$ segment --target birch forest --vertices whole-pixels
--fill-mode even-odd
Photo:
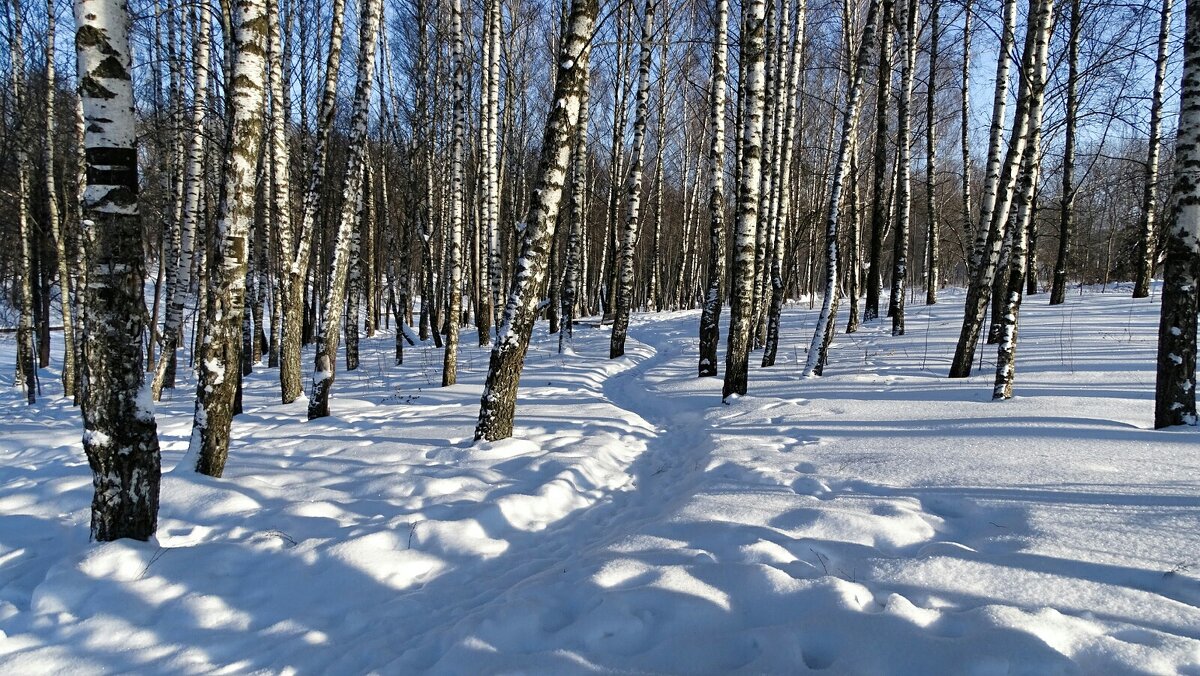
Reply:
[[[969,419],[1005,421],[1007,400],[1037,402],[1049,372],[1085,371],[1083,345],[1112,336],[1103,363],[1145,370],[1145,381],[1062,386],[1119,390],[1134,398],[1150,446],[1196,424],[1197,317],[1200,305],[1200,3],[1190,0],[68,0],[3,0],[0,119],[0,344],[15,418],[73,430],[73,453],[90,468],[90,540],[160,541],[176,476],[195,471],[221,486],[270,465],[256,454],[288,439],[377,439],[377,431],[348,417],[383,401],[403,443],[478,453],[551,432],[547,417],[627,395],[645,403],[646,429],[686,428],[766,397],[837,404],[860,382],[890,383],[887,359],[917,359],[925,400],[980,401]],[[647,345],[681,364],[689,381],[671,392],[620,373],[646,358]],[[409,435],[400,420],[431,404],[462,420]],[[598,669],[673,670],[683,662],[600,662]],[[1131,318],[1145,314],[1145,351],[1132,353]],[[1107,315],[1076,314],[1092,298],[1111,299]],[[902,402],[915,391],[880,384],[882,399]],[[1179,600],[1200,608],[1194,581]],[[416,524],[399,541],[425,542]],[[1070,422],[1070,405],[1044,400]],[[283,662],[249,663],[272,672]],[[1200,513],[1190,492],[1188,519]]]

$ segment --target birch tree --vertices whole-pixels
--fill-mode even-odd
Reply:
[[[909,237],[912,200],[912,94],[916,63],[919,0],[901,0],[901,18],[904,43],[903,60],[901,66],[901,82],[897,106],[898,124],[898,153],[896,206],[897,210],[894,238],[892,279],[889,315],[892,319],[892,335],[899,336],[905,334],[905,289],[908,272]]]
[[[91,538],[100,542],[126,538],[148,540],[156,531],[161,468],[157,430],[148,392],[144,389],[143,354],[144,321],[141,225],[138,210],[137,158],[128,7],[122,0],[74,0],[78,90],[86,126],[83,141],[88,181],[81,200],[83,213],[82,230],[88,256],[87,284],[82,288],[85,307],[82,370],[83,447],[93,474],[94,493],[91,508]]]
[[[634,284],[636,247],[639,237],[641,217],[641,195],[643,183],[646,126],[649,108],[649,85],[651,61],[653,49],[653,31],[656,0],[647,0],[645,5],[640,44],[638,82],[635,107],[632,159],[626,186],[624,226],[617,260],[619,267],[614,318],[611,336],[609,358],[616,358],[624,355]]]
[[[724,401],[731,395],[744,395],[747,390],[748,363],[753,316],[753,288],[755,281],[755,252],[759,216],[765,76],[765,0],[744,0],[742,12],[742,44],[740,62],[744,72],[740,97],[741,143],[740,166],[737,181],[739,195],[736,216],[733,265],[730,276],[732,291],[729,332],[726,350],[726,367],[722,395]]]
[[[586,276],[581,273],[581,257],[585,246],[587,189],[588,181],[587,169],[588,161],[588,131],[590,100],[590,87],[585,87],[581,98],[579,118],[571,152],[572,178],[570,198],[570,209],[565,270],[561,292],[561,310],[562,324],[559,334],[559,353],[563,352],[573,335],[575,313],[578,297],[578,289],[581,281],[586,281]]]
[[[203,170],[206,134],[210,64],[211,22],[209,1],[196,3],[196,27],[193,45],[193,93],[190,138],[184,166],[184,194],[181,219],[179,223],[179,246],[172,296],[168,304],[162,333],[163,341],[160,359],[156,366],[152,389],[155,401],[160,398],[162,388],[174,388],[174,369],[170,368],[176,357],[176,351],[182,343],[184,307],[193,286],[193,271],[197,269],[197,241],[198,225],[203,218],[201,195],[205,178]]]
[[[1047,28],[1030,23],[1026,26],[1025,47],[1020,70],[1021,75],[1009,146],[1001,162],[1003,126],[1008,94],[1009,65],[1007,56],[1015,39],[1016,15],[1015,0],[1007,0],[1004,10],[1004,23],[997,66],[996,86],[989,142],[989,156],[970,267],[971,279],[966,298],[963,323],[950,371],[951,378],[970,376],[976,347],[984,320],[1001,252],[1006,236],[1014,184],[1028,138],[1030,90],[1036,46],[1048,41]]]
[[[1077,188],[1074,177],[1078,112],[1079,57],[1082,23],[1082,0],[1070,0],[1070,18],[1067,48],[1068,74],[1065,97],[1065,134],[1059,220],[1059,239],[1049,305],[1064,304],[1066,290],[1071,238],[1073,234],[1074,212],[1073,205]]]
[[[770,300],[767,312],[767,327],[762,366],[773,366],[777,355],[780,323],[785,294],[783,272],[787,231],[790,224],[791,202],[791,173],[798,81],[801,69],[800,56],[803,44],[807,9],[806,0],[798,0],[793,19],[790,10],[791,0],[785,0],[782,23],[783,42],[787,43],[786,56],[781,63],[781,68],[786,77],[782,87],[782,128],[775,190],[777,194],[772,203],[773,239],[770,249]],[[795,26],[794,35],[790,29]]]
[[[47,27],[45,59],[46,65],[45,76],[46,80],[45,133],[43,160],[45,169],[46,211],[46,221],[55,244],[60,293],[60,303],[63,326],[64,348],[61,378],[64,396],[73,396],[75,392],[76,367],[75,358],[74,322],[71,299],[73,290],[70,283],[69,253],[58,207],[58,193],[55,176],[56,92],[55,41],[57,14],[54,0],[46,0]]]
[[[25,112],[23,29],[22,14],[18,0],[13,0],[9,8],[11,13],[10,62],[13,66],[12,79],[14,120],[16,128],[14,150],[17,172],[17,232],[20,254],[17,285],[18,308],[16,384],[24,393],[28,404],[35,404],[37,392],[37,363],[35,355],[33,284],[32,264],[33,258],[32,240],[33,234],[30,226],[29,201],[30,189],[28,151],[27,116]]]
[[[1010,259],[1004,295],[994,298],[994,302],[1002,307],[993,399],[1008,399],[1012,397],[1015,376],[1018,324],[1030,251],[1029,227],[1033,218],[1039,169],[1043,115],[1048,64],[1048,43],[1053,24],[1054,0],[1040,0],[1029,21],[1043,27],[1044,44],[1040,39],[1034,54],[1033,70],[1027,77],[1034,78],[1030,89],[1029,114],[1030,138],[1024,149],[1021,177],[1015,199],[1016,215],[1012,225]]]
[[[727,75],[727,44],[728,0],[716,0],[713,14],[712,60],[709,95],[709,116],[712,133],[709,154],[708,206],[709,210],[709,255],[704,304],[700,320],[698,377],[717,376],[717,351],[720,337],[719,324],[724,295],[725,241],[725,207],[724,184],[725,158],[725,95]]]
[[[836,311],[839,293],[838,254],[837,242],[841,212],[842,194],[851,163],[854,138],[856,134],[869,48],[873,42],[880,0],[870,0],[862,35],[852,68],[845,108],[842,114],[840,139],[828,194],[828,204],[825,211],[827,262],[825,292],[803,372],[804,376],[822,375],[836,323]]]
[[[231,89],[229,93],[230,119],[228,123],[222,189],[218,217],[213,225],[211,254],[205,311],[206,338],[201,344],[197,362],[197,393],[189,456],[199,473],[220,478],[226,464],[241,354],[241,324],[245,309],[246,283],[250,229],[254,216],[256,165],[262,142],[265,60],[268,32],[265,1],[261,0],[237,0],[233,7]]]
[[[597,0],[572,0],[567,33],[560,41],[552,107],[547,118],[537,173],[537,180],[521,235],[520,250],[496,343],[492,350],[474,439],[493,441],[511,436],[519,381],[535,318],[539,292],[546,271],[549,246],[552,239],[566,176],[571,147],[588,81],[588,65],[597,11]]]
[[[1151,98],[1149,141],[1139,229],[1138,255],[1133,298],[1149,297],[1151,280],[1157,259],[1157,225],[1156,221],[1157,195],[1162,138],[1163,104],[1169,43],[1169,32],[1173,0],[1162,0],[1155,66],[1154,87]]]
[[[879,319],[879,297],[882,284],[882,255],[884,235],[888,213],[888,201],[885,196],[887,180],[887,171],[890,99],[892,74],[891,51],[891,25],[894,12],[894,0],[883,0],[881,10],[881,22],[884,27],[879,36],[879,51],[877,63],[876,102],[875,110],[876,124],[873,159],[872,194],[865,307],[863,313],[864,322]]]
[[[938,214],[936,188],[936,172],[937,128],[936,113],[937,76],[939,37],[939,0],[932,0],[930,4],[930,48],[928,60],[928,74],[926,104],[926,186],[927,220],[926,245],[926,305],[936,304],[939,279],[939,247]]]
[[[970,94],[971,50],[973,8],[974,4],[973,0],[964,0],[961,38],[962,46],[960,80],[960,131],[959,135],[962,169],[960,177],[961,183],[961,206],[963,237],[965,242],[971,241],[972,217],[971,155],[970,136],[971,102]],[[973,252],[969,250],[966,254],[967,259],[968,275],[970,274],[970,261]]]
[[[323,93],[318,108],[315,143],[313,147],[307,187],[304,193],[299,228],[292,233],[291,241],[283,241],[284,232],[280,230],[281,246],[290,258],[285,268],[286,280],[279,295],[282,318],[280,344],[280,378],[282,403],[291,403],[299,397],[303,390],[301,359],[301,348],[303,328],[304,298],[314,235],[315,223],[318,217],[328,157],[329,141],[334,116],[342,43],[344,0],[334,0],[331,8],[330,45],[326,61]],[[280,187],[276,186],[277,201]]]
[[[353,231],[358,227],[357,216],[361,202],[367,134],[382,0],[365,0],[361,8],[359,39],[360,52],[351,123],[351,135],[348,141],[348,159],[342,194],[347,196],[343,202],[338,222],[332,262],[326,283],[324,320],[318,339],[308,412],[309,420],[329,416],[329,399],[335,375],[336,356],[343,317],[347,275],[351,253],[350,248]]]
[[[1155,406],[1155,428],[1197,424],[1196,391],[1197,313],[1200,308],[1200,189],[1200,51],[1200,4],[1188,2],[1185,9],[1186,21],[1183,48],[1183,76],[1172,195],[1174,214],[1168,231],[1158,343]]]
[[[463,151],[466,122],[463,39],[461,0],[451,0],[451,15],[453,86],[453,98],[450,161],[450,202],[449,229],[447,240],[449,268],[449,296],[447,330],[444,354],[442,380],[443,387],[455,384],[457,377],[457,357],[462,297],[462,241],[464,198],[464,180]]]

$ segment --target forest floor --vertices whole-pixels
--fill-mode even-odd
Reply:
[[[1022,312],[1016,399],[991,402],[994,348],[981,346],[982,366],[970,380],[946,379],[963,300],[950,291],[937,306],[910,305],[907,336],[893,338],[881,322],[836,339],[824,378],[798,377],[816,314],[801,304],[786,309],[778,365],[761,370],[753,353],[748,396],[720,403],[721,379],[696,379],[697,312],[635,315],[626,358],[608,361],[608,329],[581,325],[567,356],[539,324],[522,382],[514,439],[496,443],[471,443],[488,352],[463,347],[459,386],[439,388],[441,352],[428,345],[408,350],[404,367],[391,367],[391,334],[364,341],[362,367],[337,373],[331,418],[305,423],[305,402],[279,405],[276,370],[261,368],[246,379],[245,414],[236,419],[226,476],[216,481],[177,467],[190,436],[192,381],[167,394],[157,411],[165,470],[158,536],[151,542],[88,543],[90,472],[81,452],[79,412],[59,395],[55,369],[40,372],[47,396],[30,408],[12,388],[13,336],[0,336],[0,364],[6,364],[0,396],[0,673],[670,673],[1007,674],[1200,674],[1200,432],[1151,430],[1158,303],[1118,293],[1073,295],[1064,307],[1048,308],[1045,295],[1031,298]]]

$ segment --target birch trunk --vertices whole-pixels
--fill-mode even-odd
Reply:
[[[1073,206],[1076,190],[1074,177],[1075,161],[1076,132],[1078,113],[1078,86],[1079,76],[1078,67],[1082,22],[1082,0],[1071,0],[1070,21],[1068,40],[1068,77],[1066,89],[1065,118],[1065,135],[1062,177],[1062,191],[1060,203],[1059,239],[1049,305],[1059,305],[1065,302],[1071,239],[1073,235],[1074,210]]]
[[[864,322],[879,319],[879,298],[882,285],[882,252],[888,212],[888,200],[884,198],[887,179],[887,155],[890,99],[892,72],[891,54],[892,48],[891,42],[892,36],[891,25],[894,12],[894,0],[883,0],[881,18],[884,30],[880,31],[876,99],[876,124],[873,163],[872,198],[865,307],[863,313]]]
[[[196,5],[196,23],[193,47],[193,93],[190,138],[184,169],[184,194],[179,237],[179,253],[176,264],[175,281],[164,321],[162,350],[154,375],[152,393],[156,402],[161,396],[161,390],[174,388],[174,370],[167,368],[177,360],[176,350],[182,345],[184,308],[193,286],[193,271],[198,269],[197,247],[202,245],[203,239],[196,236],[204,215],[201,199],[205,177],[204,164],[210,70],[211,18],[209,3],[201,2]]]
[[[1132,298],[1149,297],[1152,276],[1157,262],[1156,242],[1157,238],[1156,210],[1162,137],[1163,104],[1169,43],[1169,32],[1173,0],[1162,0],[1155,70],[1154,88],[1151,100],[1149,145],[1139,227],[1138,265]]]
[[[85,307],[82,370],[83,445],[93,474],[94,494],[91,509],[91,538],[96,541],[110,541],[126,537],[147,541],[155,533],[159,502],[160,456],[156,425],[143,382],[143,310],[141,226],[137,208],[137,161],[128,6],[121,0],[76,0],[74,4],[79,92],[86,128],[83,141],[88,182],[81,201],[83,219],[81,231],[90,266],[83,295]]]
[[[582,95],[578,124],[571,152],[572,176],[568,240],[565,271],[561,294],[561,325],[559,336],[559,353],[563,352],[573,337],[573,329],[579,281],[587,279],[581,268],[582,249],[587,243],[583,236],[586,231],[587,168],[588,160],[588,130],[590,99],[590,87],[585,87]]]
[[[281,395],[283,403],[291,403],[301,395],[303,388],[301,360],[306,284],[315,232],[315,224],[322,204],[321,193],[324,187],[329,141],[335,109],[338,74],[341,58],[344,0],[333,0],[331,11],[330,44],[325,70],[324,88],[318,109],[315,144],[307,187],[303,198],[301,219],[298,230],[292,233],[291,241],[285,241],[283,247],[289,258],[286,268],[287,281],[280,293],[282,312],[280,362]],[[280,185],[276,186],[276,199],[279,199]],[[287,159],[277,156],[277,162]]]
[[[447,244],[449,295],[446,339],[443,364],[442,387],[454,385],[457,379],[457,357],[462,301],[462,242],[464,195],[464,182],[463,151],[466,122],[466,114],[464,76],[465,67],[464,60],[461,0],[451,0],[451,14],[453,85],[452,121],[450,159],[450,199]]]
[[[1032,73],[1041,53],[1048,49],[1050,25],[1032,22],[1027,25],[1027,31],[1011,139],[1002,167],[999,161],[1003,115],[1007,93],[1008,68],[1007,57],[1002,56],[998,62],[996,99],[994,103],[988,170],[985,181],[972,266],[972,279],[967,293],[963,323],[950,371],[950,378],[969,377],[978,340],[985,318],[989,297],[1005,239],[1017,173],[1029,134],[1029,104],[1031,100]],[[1015,7],[1006,4],[1002,47],[1011,45],[1011,35],[1015,30]],[[1008,54],[1006,48],[1001,50],[1001,55]],[[1048,22],[1052,18],[1040,15]]]
[[[354,226],[350,234],[345,304],[346,308],[343,330],[345,335],[345,363],[347,371],[357,370],[359,364],[359,319],[361,315],[362,280],[363,276],[362,247],[364,226],[369,216],[366,210],[366,193],[370,190],[368,177],[364,175],[361,182],[360,195],[357,199],[358,207]]]
[[[273,288],[271,324],[272,336],[268,365],[280,367],[281,393],[286,401],[288,392],[294,392],[297,397],[299,391],[287,389],[294,384],[298,389],[299,383],[291,380],[293,373],[289,372],[286,387],[282,364],[283,323],[287,321],[284,306],[292,313],[299,315],[302,308],[290,304],[295,295],[290,285],[296,282],[290,272],[293,260],[295,239],[291,215],[290,150],[287,134],[287,120],[290,113],[285,87],[284,56],[281,39],[280,10],[279,0],[270,0],[267,11],[268,31],[268,60],[267,77],[270,99],[269,131],[271,178],[271,201],[274,227],[276,282]]]
[[[381,11],[381,0],[364,0],[360,22],[360,53],[351,124],[351,135],[348,141],[348,162],[342,193],[347,196],[343,203],[338,222],[332,262],[326,284],[324,321],[318,339],[308,412],[309,420],[329,416],[329,398],[334,379],[336,357],[343,314],[352,233],[358,226],[358,214],[362,200],[363,167]]]
[[[724,185],[725,157],[725,94],[727,75],[727,44],[728,0],[716,0],[713,19],[713,50],[709,97],[709,115],[712,132],[709,159],[708,205],[709,209],[709,256],[704,305],[700,319],[698,377],[717,376],[717,351],[720,337],[719,324],[724,295],[725,249],[725,208]]]
[[[744,72],[740,101],[741,139],[740,168],[737,181],[739,197],[735,230],[734,254],[730,280],[732,284],[730,321],[726,352],[726,368],[721,399],[726,400],[732,395],[743,395],[747,392],[748,362],[753,318],[753,288],[755,281],[755,253],[759,216],[765,76],[765,0],[744,0],[742,12],[742,46],[740,59]]]
[[[234,56],[231,71],[233,87],[229,94],[231,118],[228,124],[222,189],[218,216],[213,226],[211,255],[213,260],[208,267],[207,302],[204,316],[207,334],[198,355],[198,379],[195,411],[189,454],[197,472],[216,477],[222,475],[227,458],[241,348],[241,325],[245,304],[245,283],[249,249],[249,230],[254,217],[255,169],[262,139],[265,59],[267,38],[266,6],[263,0],[239,0],[234,7],[232,43]]]
[[[869,46],[873,43],[880,0],[871,0],[868,8],[862,35],[852,69],[846,104],[841,123],[841,135],[828,196],[828,204],[826,212],[826,239],[827,255],[826,286],[821,309],[816,325],[803,372],[804,376],[822,375],[836,323],[836,311],[839,298],[838,251],[837,241],[844,183],[851,163],[853,140],[857,133],[857,125]]]
[[[939,0],[932,0],[930,6],[930,31],[931,29],[926,105],[926,152],[927,156],[926,171],[927,224],[926,245],[926,305],[934,305],[937,301],[937,292],[939,281],[939,239],[936,185],[936,152],[937,148],[936,119],[937,72],[939,37]]]
[[[889,313],[892,320],[892,336],[900,336],[905,334],[905,294],[908,271],[909,237],[912,200],[912,128],[912,94],[917,52],[917,36],[919,5],[918,0],[901,0],[904,45],[900,90],[897,107],[898,113],[898,139],[899,153],[898,166],[897,217],[894,235],[892,283]]]
[[[1200,180],[1196,179],[1200,171],[1200,6],[1190,1],[1186,6],[1186,24],[1183,49],[1183,75],[1172,200],[1174,212],[1167,238],[1158,346],[1155,409],[1155,428],[1197,424],[1196,391],[1197,313],[1200,308],[1200,278]]]
[[[18,265],[17,295],[18,305],[16,384],[24,393],[28,404],[36,403],[37,387],[37,365],[34,342],[34,276],[33,272],[34,254],[29,209],[30,180],[29,175],[27,120],[24,87],[24,58],[22,42],[22,13],[18,0],[13,0],[9,10],[11,18],[10,56],[15,125],[15,147],[17,178],[17,233],[20,250]]]
[[[609,358],[616,358],[624,355],[634,284],[636,246],[638,241],[641,218],[641,196],[643,180],[645,145],[645,130],[648,116],[650,67],[653,48],[653,31],[655,0],[646,0],[640,43],[638,83],[633,134],[633,145],[631,165],[626,185],[625,208],[625,218],[618,257],[619,275],[616,291],[615,311],[610,343]]]
[[[789,216],[791,187],[790,180],[794,139],[798,77],[801,69],[800,56],[805,37],[804,33],[806,18],[806,0],[799,0],[793,20],[790,14],[790,4],[785,4],[782,25],[783,41],[788,42],[786,61],[782,65],[786,77],[783,89],[783,114],[781,122],[782,130],[775,190],[777,194],[771,208],[774,236],[771,248],[770,273],[770,302],[767,312],[766,338],[761,366],[765,367],[774,366],[777,353],[781,314],[785,296],[783,270],[787,232],[791,224]],[[791,26],[795,26],[794,37],[791,33]]]
[[[549,244],[553,234],[583,97],[588,85],[588,61],[595,25],[597,6],[596,0],[572,0],[568,32],[560,42],[552,108],[547,119],[536,183],[524,228],[521,232],[521,247],[496,344],[492,350],[475,433],[475,440],[493,441],[511,437],[519,380],[535,319],[539,290],[545,274]]]
[[[1013,391],[1019,315],[1025,286],[1027,265],[1030,257],[1030,241],[1028,234],[1034,215],[1039,166],[1042,123],[1048,67],[1048,50],[1039,48],[1035,54],[1032,73],[1025,76],[1033,78],[1030,94],[1029,113],[1030,138],[1024,149],[1022,174],[1015,200],[1017,211],[1013,225],[1008,278],[1004,295],[995,298],[993,302],[1004,305],[1001,315],[993,400],[1012,398]],[[1054,0],[1043,0],[1037,4],[1038,15],[1033,21],[1044,27],[1047,43],[1053,26]]]
[[[961,105],[960,114],[960,147],[962,167],[961,176],[961,200],[962,226],[964,241],[970,241],[972,216],[970,130],[970,79],[973,0],[964,0],[963,9],[961,81],[960,96]],[[974,247],[966,253],[969,276],[970,272],[970,262]]]
[[[47,0],[46,75],[46,120],[43,162],[45,166],[47,203],[46,220],[56,248],[57,270],[59,279],[61,312],[63,324],[64,352],[61,378],[64,396],[73,396],[75,392],[76,367],[75,362],[74,322],[71,307],[72,288],[70,284],[69,255],[58,207],[58,193],[55,176],[55,148],[56,120],[55,97],[57,85],[56,81],[55,58],[56,9],[54,0]]]

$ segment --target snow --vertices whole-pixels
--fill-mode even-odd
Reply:
[[[861,334],[835,336],[824,377],[799,378],[817,312],[790,306],[785,312],[777,367],[750,370],[748,394],[720,404],[720,378],[695,378],[697,312],[633,315],[626,359],[607,360],[608,330],[577,324],[571,354],[560,355],[542,323],[533,334],[512,440],[471,443],[489,351],[462,345],[459,386],[436,388],[441,351],[420,343],[394,368],[392,334],[362,341],[362,368],[340,374],[328,418],[305,423],[305,402],[278,405],[276,371],[260,370],[245,379],[245,414],[236,419],[225,479],[174,469],[189,442],[193,386],[184,381],[157,406],[165,472],[158,537],[150,542],[87,543],[92,477],[81,452],[79,416],[67,398],[48,397],[27,409],[16,392],[0,391],[0,672],[579,673],[583,672],[920,674],[957,673],[1171,674],[1200,671],[1200,436],[1195,429],[1152,431],[1157,304],[1116,294],[1086,294],[1054,309],[1034,295],[1024,305],[1014,398],[1001,406],[990,402],[995,350],[981,348],[984,364],[969,380],[945,378],[961,314],[961,296],[947,291],[937,307],[909,306],[907,336],[892,338],[885,323],[866,323]],[[0,361],[13,358],[13,337],[0,335]]]

